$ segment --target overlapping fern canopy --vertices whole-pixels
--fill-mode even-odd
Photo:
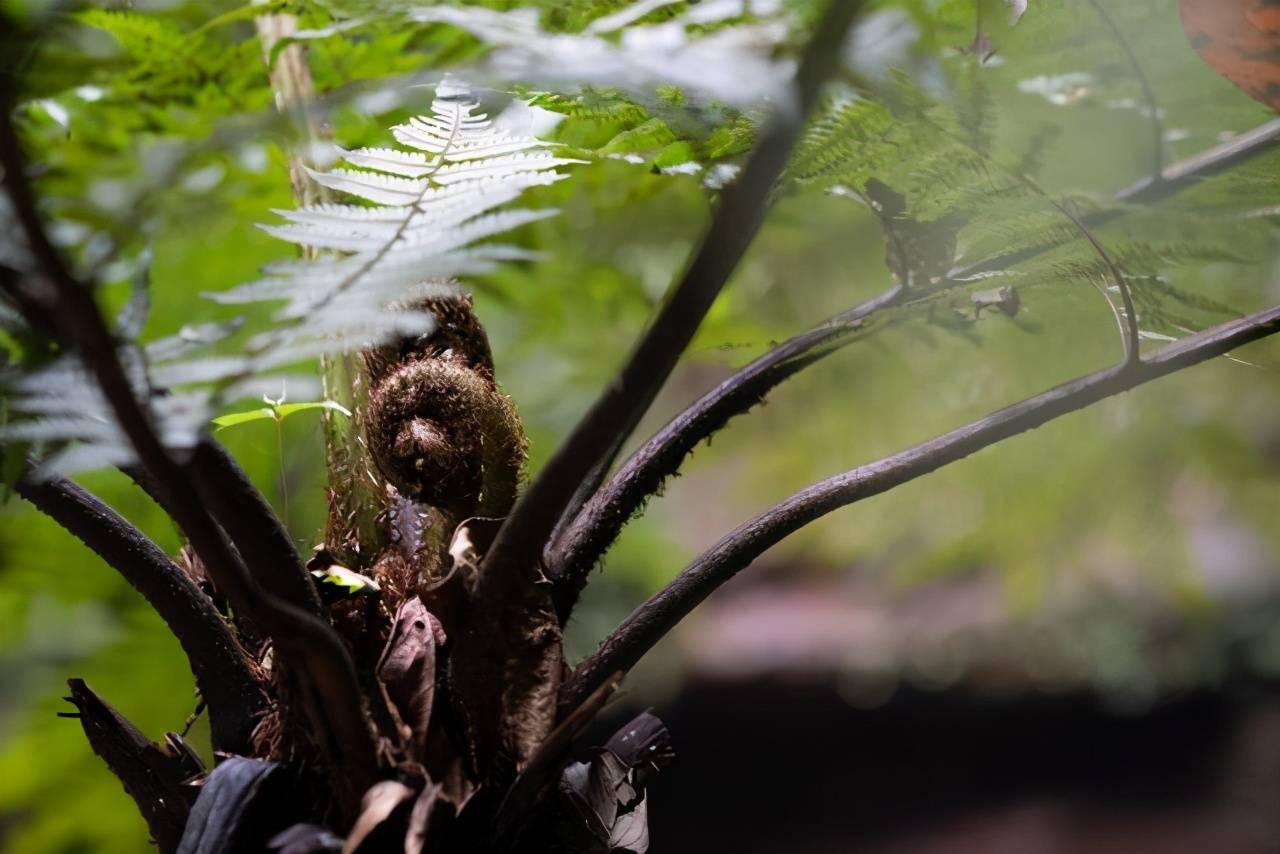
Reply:
[[[27,48],[20,119],[56,238],[91,278],[121,340],[121,354],[174,448],[187,447],[212,417],[327,397],[316,380],[315,357],[391,334],[425,332],[431,318],[395,309],[419,287],[461,286],[473,292],[494,344],[499,378],[530,426],[535,467],[614,368],[704,227],[708,211],[749,150],[817,5],[805,2],[503,2],[428,4],[309,0],[260,4],[182,3],[118,12],[95,6],[60,14],[49,41]],[[667,409],[769,345],[890,286],[894,268],[919,294],[858,332],[861,341],[783,389],[766,408],[734,424],[626,535],[575,628],[587,639],[673,572],[711,534],[797,486],[1119,356],[1113,270],[1064,211],[1101,222],[1095,234],[1132,289],[1144,338],[1172,339],[1273,300],[1280,155],[1273,152],[1153,207],[1116,202],[1114,191],[1271,116],[1199,62],[1180,29],[1174,0],[1106,4],[1141,71],[1088,2],[1033,0],[1015,27],[1004,2],[982,2],[982,43],[974,0],[874,2],[847,54],[848,75],[830,90],[779,186],[763,238],[700,332]],[[1240,655],[1262,674],[1280,668],[1262,624],[1272,590],[1233,610],[1196,537],[1240,537],[1242,566],[1280,554],[1280,534],[1267,518],[1268,487],[1242,461],[1275,451],[1275,358],[1250,365],[1226,362],[1022,439],[1004,455],[968,461],[935,482],[860,507],[857,524],[818,524],[792,547],[810,562],[860,566],[905,587],[925,579],[986,577],[1034,636],[1062,648],[1072,680],[1102,687],[1130,704],[1217,678]],[[139,826],[115,807],[114,785],[51,713],[66,670],[84,674],[144,727],[178,729],[193,703],[167,686],[190,684],[177,648],[151,654],[162,629],[110,574],[64,544],[56,530],[11,501],[0,538],[0,671],[10,689],[0,708],[0,825],[11,825],[13,850],[138,850]],[[49,470],[80,473],[168,548],[177,534],[109,468],[129,456],[77,365],[35,349],[22,326],[5,321],[5,472],[34,451]],[[321,435],[314,416],[300,413],[219,432],[282,509],[297,539],[312,538],[323,510]],[[319,97],[319,140],[276,113],[262,48],[253,17],[276,11],[297,14]],[[1161,609],[1193,626],[1171,660],[1150,661],[1129,592],[1149,590]],[[302,154],[331,198],[299,209],[289,193],[288,157]],[[953,671],[928,661],[886,664],[931,685]],[[981,310],[983,295],[1007,287],[1018,293],[1017,312]],[[690,525],[682,508],[711,506],[716,525]],[[21,265],[24,251],[4,231],[0,256]],[[49,794],[73,779],[79,796],[70,804]],[[1193,390],[1213,405],[1180,406]],[[1070,568],[1072,596],[1054,598]],[[1176,477],[1161,462],[1191,460]],[[1099,567],[1129,567],[1119,579]]]

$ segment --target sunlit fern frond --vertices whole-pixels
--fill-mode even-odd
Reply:
[[[277,212],[287,223],[261,226],[269,234],[313,250],[328,250],[336,254],[272,265],[261,280],[210,296],[221,303],[285,302],[276,315],[277,327],[248,342],[255,369],[264,369],[336,351],[373,346],[393,336],[429,332],[431,318],[421,312],[404,310],[403,303],[423,284],[486,271],[502,260],[528,257],[521,248],[480,242],[557,212],[549,209],[499,208],[513,201],[530,187],[548,185],[565,177],[556,167],[579,161],[557,156],[539,139],[501,133],[465,91],[451,91],[433,103],[431,113],[393,127],[392,133],[403,148],[365,148],[344,152],[349,167],[309,173],[318,184],[370,204],[321,204]]]

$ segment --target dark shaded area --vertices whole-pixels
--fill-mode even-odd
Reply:
[[[1200,851],[1259,852],[1280,850],[1272,814],[1280,756],[1280,697],[1273,690],[1251,689],[1184,697],[1139,715],[1118,715],[1091,696],[1034,696],[990,701],[961,693],[900,692],[890,703],[873,710],[855,710],[829,684],[764,681],[730,683],[701,680],[673,703],[657,710],[675,734],[676,761],[652,792],[652,835],[655,852],[931,852],[1193,852]]]

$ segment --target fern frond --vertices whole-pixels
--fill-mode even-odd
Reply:
[[[314,205],[294,211],[277,211],[288,224],[261,226],[269,234],[314,250],[333,250],[343,255],[270,266],[264,279],[212,297],[222,303],[239,303],[280,300],[287,303],[275,317],[288,328],[274,330],[249,342],[255,369],[338,350],[374,346],[395,335],[424,332],[424,318],[402,310],[406,289],[426,279],[450,277],[489,269],[497,261],[520,256],[510,249],[488,250],[474,243],[556,213],[550,210],[496,210],[533,186],[548,185],[564,177],[556,168],[581,161],[556,155],[537,139],[497,132],[475,102],[452,96],[435,100],[430,113],[392,128],[394,137],[413,151],[390,148],[363,148],[345,153],[351,167],[309,173],[321,185],[374,203],[373,207],[337,204]]]

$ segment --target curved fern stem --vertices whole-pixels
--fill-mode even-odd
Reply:
[[[254,727],[266,704],[266,696],[245,655],[211,601],[160,548],[116,512],[75,483],[65,479],[38,481],[21,479],[16,486],[17,493],[76,537],[123,577],[162,618],[187,655],[197,686],[209,709],[212,740],[214,750],[239,753],[248,752]]]
[[[1239,347],[1280,332],[1280,305],[1190,336],[1164,348],[1143,361],[1129,362],[1072,380],[896,454],[828,478],[798,492],[735,529],[683,570],[672,582],[635,610],[575,671],[562,690],[559,707],[562,715],[569,713],[616,671],[631,669],[647,651],[712,592],[750,564],[767,549],[817,519],[837,509],[900,486],[987,447],[1096,402],[1199,363],[1226,354]]]
[[[775,386],[853,340],[851,321],[860,321],[899,302],[904,294],[897,285],[877,297],[788,340],[743,367],[681,412],[622,464],[618,472],[587,501],[572,521],[562,524],[556,538],[543,554],[549,577],[553,580],[558,614],[566,622],[592,570],[617,537],[626,523],[678,468],[689,452],[733,418],[757,405]],[[1115,193],[1115,202],[1152,206],[1194,186],[1205,178],[1221,173],[1273,149],[1280,140],[1280,118],[1243,133],[1232,140],[1164,168],[1162,180],[1143,179]],[[1045,249],[1031,248],[986,259],[950,271],[943,286],[1030,260]],[[1078,225],[1094,230],[1118,217],[1121,209],[1110,209],[1079,218]]]

